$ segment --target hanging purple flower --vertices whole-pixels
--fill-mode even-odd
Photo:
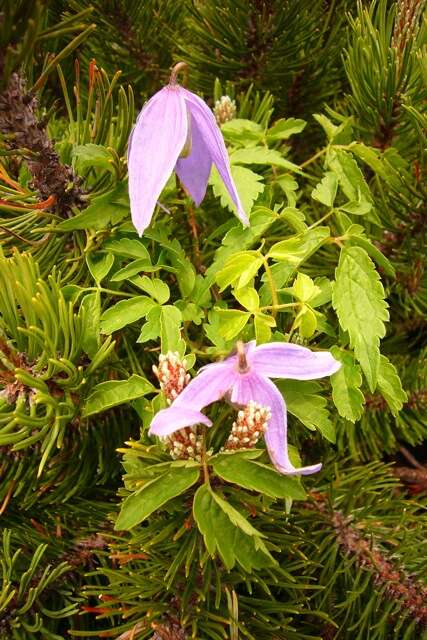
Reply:
[[[246,227],[250,224],[244,211],[231,174],[228,155],[221,132],[210,109],[201,98],[176,83],[176,75],[185,63],[179,63],[173,70],[169,84],[154,95],[145,105],[139,115],[129,141],[128,160],[130,204],[133,224],[141,236],[150,223],[156,203],[171,173],[175,170],[179,178],[198,207],[204,197],[212,165],[215,165],[237,209],[238,216]]]
[[[286,406],[281,393],[269,378],[283,378],[306,380],[321,378],[335,373],[341,366],[328,351],[314,352],[299,345],[287,343],[273,343],[257,346],[254,340],[245,345],[238,343],[237,353],[221,362],[209,364],[201,369],[199,373],[178,396],[170,407],[157,413],[150,426],[150,434],[166,436],[181,428],[199,423],[211,426],[211,422],[200,410],[225,396],[233,404],[244,407],[252,401],[270,410],[271,416],[264,435],[270,459],[278,471],[285,474],[310,474],[319,471],[322,465],[318,464],[295,469],[289,458],[287,440],[287,417]]]

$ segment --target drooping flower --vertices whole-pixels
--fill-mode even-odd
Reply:
[[[150,426],[150,433],[159,436],[166,436],[185,426],[200,424],[211,426],[211,421],[200,411],[206,406],[225,397],[232,403],[240,407],[246,407],[252,401],[269,410],[271,415],[264,436],[271,461],[280,473],[309,475],[320,470],[321,464],[295,468],[289,458],[287,439],[287,417],[286,406],[282,395],[269,378],[286,378],[300,380],[311,380],[334,374],[341,366],[328,351],[315,352],[299,345],[287,343],[271,343],[257,346],[254,340],[245,345],[239,342],[237,353],[220,362],[210,364],[202,368],[198,374],[179,395],[170,407],[157,413]]]
[[[231,174],[228,155],[222,135],[211,110],[201,98],[176,83],[176,77],[179,67],[184,63],[179,63],[172,73],[170,83],[154,95],[145,105],[139,115],[129,141],[128,160],[130,204],[133,224],[141,236],[150,223],[157,200],[173,169],[198,207],[204,197],[212,165],[215,165],[237,209],[237,213],[244,226],[250,225],[248,219],[244,211]]]

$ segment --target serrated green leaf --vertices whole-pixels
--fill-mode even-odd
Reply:
[[[123,502],[119,516],[115,524],[115,530],[128,530],[132,528],[143,521],[156,510],[164,506],[168,501],[185,492],[198,480],[200,472],[199,467],[170,467],[168,471],[144,484],[141,488],[126,498]]]
[[[287,476],[281,474],[271,467],[255,460],[248,459],[239,452],[231,454],[220,454],[212,460],[212,465],[215,473],[226,481],[236,484],[250,490],[255,491],[269,496],[273,498],[282,498],[289,497],[293,499],[305,499],[306,493],[299,478]]]
[[[335,442],[335,427],[331,420],[327,407],[327,402],[325,398],[319,394],[321,387],[317,382],[288,380],[280,380],[275,383],[283,394],[288,411],[302,422],[305,426],[311,430],[317,430],[328,440],[333,443]]]
[[[403,407],[403,403],[407,401],[407,395],[402,386],[400,378],[395,367],[386,356],[381,355],[378,377],[378,388],[382,396],[383,396],[390,408],[392,415],[396,417],[402,408]]]
[[[312,190],[311,197],[314,199],[329,207],[332,207],[336,196],[338,185],[338,181],[335,173],[331,172],[327,172],[322,179],[320,183],[318,183],[313,191]]]
[[[384,290],[379,276],[372,261],[368,255],[361,247],[347,246],[341,252],[338,266],[335,273],[336,281],[333,290],[332,304],[337,313],[340,325],[344,331],[348,331],[351,345],[366,377],[370,390],[374,391],[377,384],[380,360],[379,343],[386,331],[384,323],[389,317]]]
[[[328,167],[335,173],[341,188],[347,198],[351,201],[359,202],[363,201],[372,205],[373,202],[371,192],[357,163],[351,154],[341,149],[333,149],[328,157]]]
[[[155,391],[153,385],[146,379],[138,375],[134,374],[127,380],[121,380],[104,382],[96,385],[89,396],[86,400],[83,407],[82,416],[87,417],[106,410],[118,405],[123,404],[140,397],[150,392]]]
[[[260,194],[264,191],[264,187],[263,178],[249,169],[239,165],[235,165],[231,167],[231,173],[241,200],[244,211],[249,215],[255,202]],[[227,208],[237,215],[237,208],[216,168],[213,167],[209,181],[213,188],[214,194],[220,198],[222,207]]]
[[[356,245],[362,247],[373,259],[379,267],[383,270],[385,274],[391,277],[396,277],[395,268],[386,256],[367,238],[361,235],[355,235],[350,238],[349,245]]]
[[[341,368],[336,373],[331,376],[332,392],[332,397],[335,405],[340,415],[353,423],[361,417],[363,413],[363,408],[365,400],[360,388],[362,384],[362,378],[359,365],[355,362],[354,357],[351,353],[345,352],[336,347],[332,347],[331,352],[335,359],[342,363]]]
[[[153,300],[146,296],[136,296],[136,297],[120,301],[111,307],[104,311],[101,317],[101,332],[108,335],[116,331],[133,322],[145,317],[155,304]]]

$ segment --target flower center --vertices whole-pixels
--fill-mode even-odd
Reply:
[[[244,344],[242,341],[238,341],[236,346],[237,348],[238,365],[238,369],[239,373],[247,373],[249,370],[249,366],[244,348]]]

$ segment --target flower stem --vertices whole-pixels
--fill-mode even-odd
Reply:
[[[176,85],[178,81],[177,78],[179,73],[183,71],[183,86],[188,86],[189,71],[189,67],[187,63],[181,61],[173,67],[171,72],[169,84],[172,85]]]

